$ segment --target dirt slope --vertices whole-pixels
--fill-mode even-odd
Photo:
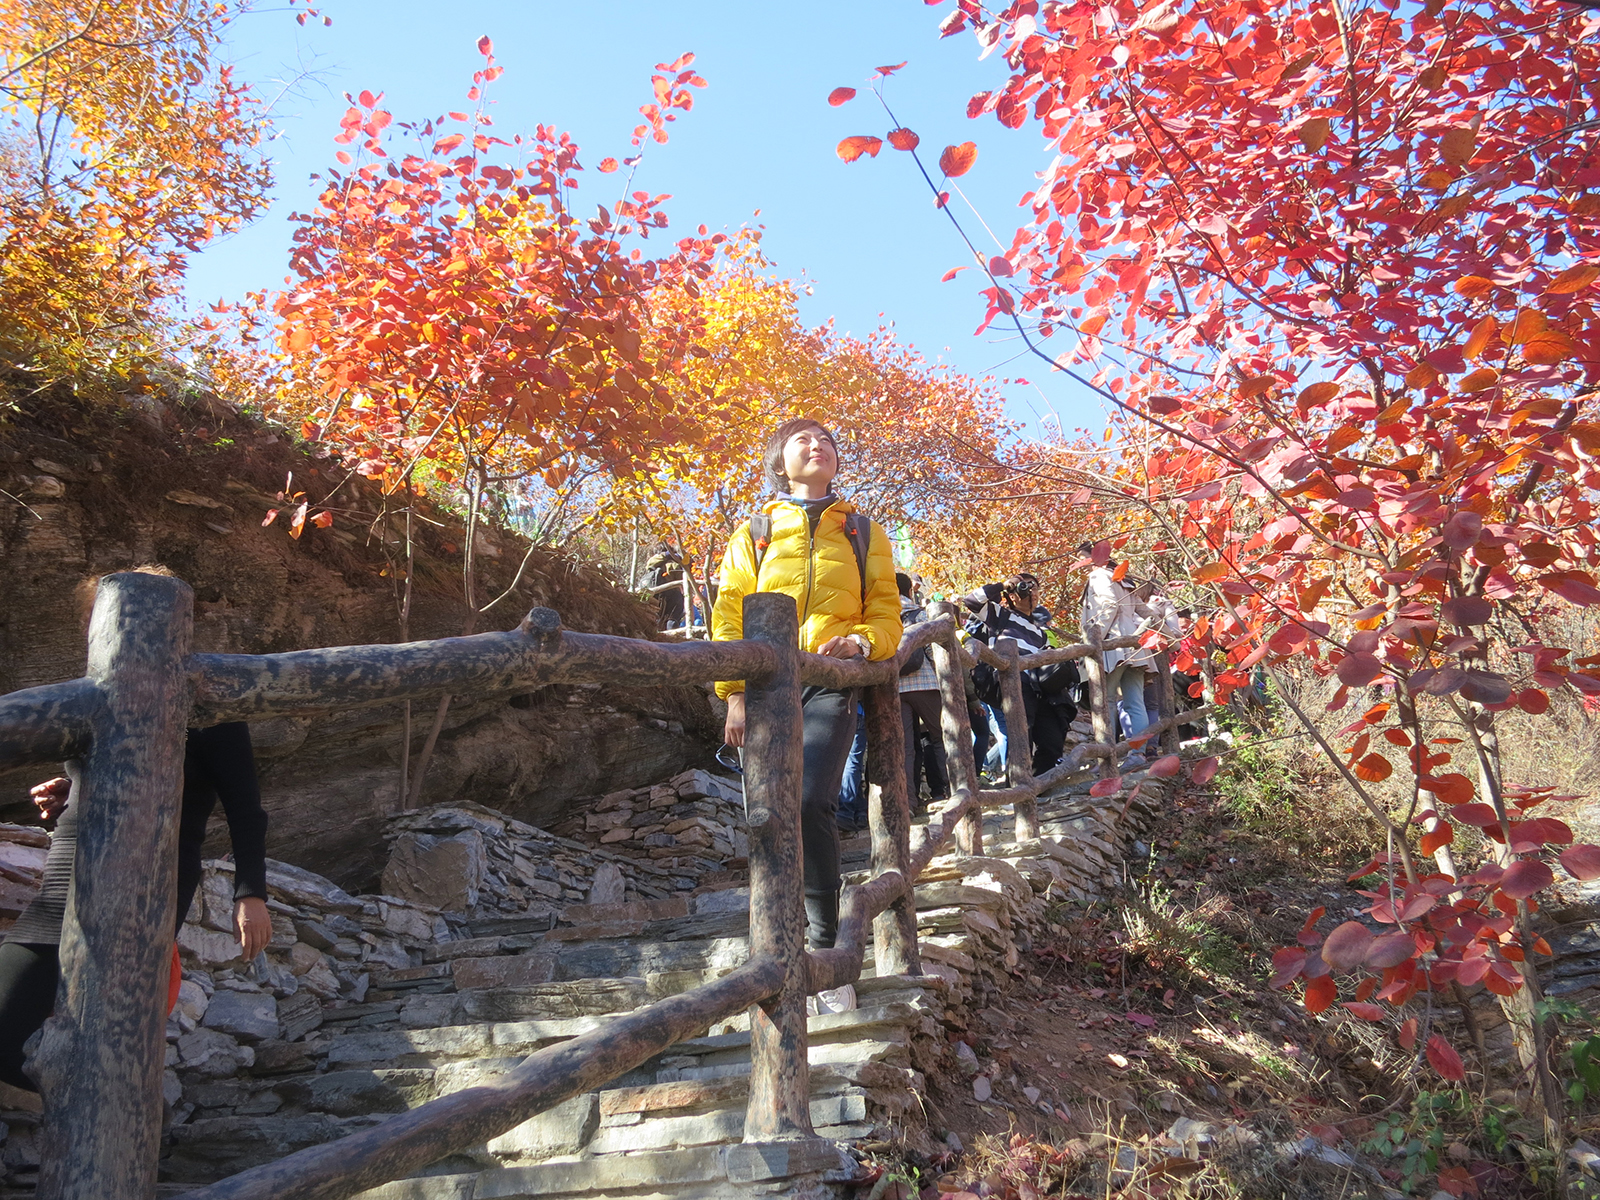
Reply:
[[[286,436],[214,396],[139,397],[115,409],[60,395],[28,395],[22,380],[12,379],[13,408],[0,422],[0,692],[75,677],[83,670],[84,644],[75,587],[86,577],[144,562],[168,564],[195,588],[197,648],[261,654],[315,646],[395,641],[399,637],[394,578],[385,573],[378,488],[294,446]],[[706,757],[713,733],[706,696],[694,689],[595,692],[553,687],[513,702],[462,703],[453,708],[423,800],[477,800],[541,825],[554,820],[575,797],[653,782]],[[311,721],[272,721],[254,727],[272,827],[268,852],[354,886],[364,884],[381,866],[380,817],[395,804],[401,725],[397,706]],[[532,605],[551,606],[576,630],[650,637],[652,614],[600,571],[536,549],[516,590],[483,620],[487,628],[511,628]],[[460,596],[462,522],[448,511],[430,510],[417,524],[417,588],[410,635],[416,639],[459,634],[466,614]],[[285,516],[265,528],[261,521],[292,471],[295,487],[336,510],[335,525],[290,539]],[[493,532],[483,553],[485,584],[497,595],[515,576],[527,544],[509,533]],[[0,776],[0,819],[26,819],[25,790],[36,770]]]

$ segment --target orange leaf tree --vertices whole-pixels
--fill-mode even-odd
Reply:
[[[624,243],[659,232],[667,223],[661,197],[635,190],[581,215],[573,206],[581,168],[577,144],[549,126],[507,139],[494,134],[483,91],[501,74],[487,37],[477,43],[484,60],[468,93],[469,109],[417,124],[395,126],[379,95],[354,97],[340,124],[338,166],[328,172],[317,210],[299,217],[290,266],[297,280],[281,295],[256,297],[250,320],[269,314],[287,373],[283,412],[395,493],[426,479],[465,499],[467,518],[462,574],[471,633],[478,614],[505,597],[479,597],[475,566],[484,501],[531,478],[557,488],[587,464],[629,473],[658,446],[681,437],[683,426],[668,379],[685,347],[685,337],[648,337],[650,304],[708,273],[723,235],[683,238],[653,258]],[[659,67],[632,144],[666,140],[668,123],[692,105],[691,88],[703,85],[686,56]],[[412,148],[390,155],[392,129],[406,136]]]

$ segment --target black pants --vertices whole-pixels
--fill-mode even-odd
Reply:
[[[840,885],[839,842],[836,813],[840,782],[856,730],[857,692],[809,686],[802,691],[803,739],[804,757],[801,814],[804,892],[808,926],[808,943],[812,949],[831,949],[837,936]]]
[[[928,732],[927,771],[931,795],[938,799],[948,787],[940,714],[940,694],[936,689],[900,693],[902,723],[904,735],[908,801],[913,808],[918,808],[920,752],[919,724]],[[937,781],[945,781],[942,787]]]
[[[1037,777],[1055,766],[1061,758],[1067,731],[1076,715],[1076,708],[1069,703],[1059,705],[1042,696],[1035,689],[1024,686],[1025,710],[1029,724],[1033,753],[1032,772]]]
[[[59,977],[58,947],[54,945],[7,942],[0,945],[0,1080],[20,1089],[37,1093],[38,1087],[23,1071],[23,1046],[51,1014],[55,1002]]]

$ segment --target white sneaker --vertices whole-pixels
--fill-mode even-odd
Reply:
[[[807,1005],[808,1015],[819,1015],[854,1011],[857,1007],[857,999],[853,985],[847,984],[835,989],[825,989],[808,998]]]

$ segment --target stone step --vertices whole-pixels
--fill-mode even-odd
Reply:
[[[692,1197],[696,1200],[747,1200],[751,1195],[781,1193],[817,1197],[847,1195],[846,1182],[856,1174],[856,1162],[831,1139],[761,1144],[739,1143],[599,1156],[575,1161],[550,1162],[405,1180],[362,1193],[356,1200],[559,1200],[566,1197]]]

